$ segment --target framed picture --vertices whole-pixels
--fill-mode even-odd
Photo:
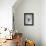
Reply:
[[[34,13],[24,13],[24,25],[34,25]]]

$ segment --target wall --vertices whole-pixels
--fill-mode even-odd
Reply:
[[[0,27],[6,27],[10,29],[12,28],[12,8],[13,4],[17,1],[15,0],[0,0]]]
[[[35,42],[36,46],[41,46],[41,18],[40,20],[41,14],[40,16],[41,10],[41,1],[39,0],[24,0],[20,3],[21,4],[16,7],[14,7],[14,13],[15,19],[14,17],[15,21],[15,28],[19,31],[17,32],[22,32],[23,33],[23,37],[29,39],[36,41]],[[34,15],[34,25],[32,26],[24,26],[24,13],[32,13],[33,11]],[[14,6],[16,6],[15,4]]]
[[[41,38],[42,42],[42,46],[46,46],[46,0],[42,0],[41,3],[41,37],[42,39]]]

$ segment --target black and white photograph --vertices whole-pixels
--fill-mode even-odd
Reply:
[[[33,25],[34,23],[34,14],[32,13],[24,13],[24,25]]]

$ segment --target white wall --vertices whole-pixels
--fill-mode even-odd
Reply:
[[[0,0],[0,27],[6,27],[10,29],[12,28],[12,8],[13,4],[17,1],[15,0]]]
[[[42,42],[42,46],[46,46],[46,0],[42,0],[41,3],[41,37],[42,39],[41,38]]]
[[[40,16],[41,18],[40,12],[41,14],[41,1],[39,0],[23,0],[23,1],[20,5],[19,4],[17,8],[15,7],[14,9],[15,13],[14,11],[15,19],[15,28],[19,31],[17,32],[22,32],[25,38],[28,37],[26,38],[31,39],[35,41],[36,46],[41,46],[41,20]],[[24,13],[32,13],[33,11],[34,15],[34,25],[32,26],[24,26]],[[15,4],[14,6],[16,6]],[[15,10],[15,8],[16,8],[16,9]]]

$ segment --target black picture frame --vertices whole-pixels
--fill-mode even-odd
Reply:
[[[34,13],[24,13],[24,25],[27,26],[25,25],[32,26],[34,25]]]

